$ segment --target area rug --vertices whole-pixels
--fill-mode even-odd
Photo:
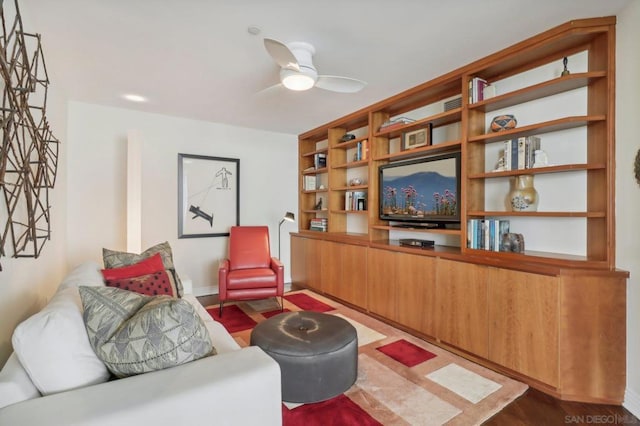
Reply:
[[[311,426],[344,425],[478,425],[491,417],[525,392],[527,385],[514,380],[471,362],[382,322],[308,290],[289,292],[284,297],[285,311],[311,310],[339,316],[353,324],[358,333],[358,376],[355,384],[342,395],[323,402],[308,404],[283,403],[283,424]],[[217,305],[206,308],[212,317],[223,324],[242,348],[249,344],[251,331],[256,324],[281,312],[275,299],[262,300],[225,305],[222,319],[219,318]]]

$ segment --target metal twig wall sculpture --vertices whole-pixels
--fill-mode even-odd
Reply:
[[[54,187],[57,169],[59,141],[53,136],[46,117],[47,90],[49,83],[39,34],[31,34],[24,32],[17,0],[15,0],[15,12],[8,16],[7,6],[1,5],[0,62],[0,89],[2,93],[2,104],[0,108],[0,124],[2,135],[0,154],[0,185],[5,203],[0,208],[3,228],[0,237],[0,256],[6,256],[5,245],[9,239],[13,247],[13,257],[38,257],[46,241],[50,239],[51,231],[49,190]]]

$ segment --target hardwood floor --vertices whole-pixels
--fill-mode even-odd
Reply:
[[[483,425],[498,426],[533,425],[588,425],[592,424],[609,425],[617,425],[640,424],[640,421],[622,406],[580,403],[561,401],[535,389],[529,388],[522,396],[487,421]]]
[[[561,401],[535,389],[529,388],[522,396],[483,424],[489,426],[506,426],[529,425],[542,426],[569,425],[640,425],[640,420],[622,406],[591,404]],[[199,302],[205,306],[214,305],[218,303],[217,295],[198,297]]]

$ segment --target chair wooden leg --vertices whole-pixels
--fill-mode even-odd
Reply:
[[[223,304],[223,303],[221,300],[219,303],[219,317],[222,318]]]
[[[283,295],[281,297],[281,313],[284,310]]]

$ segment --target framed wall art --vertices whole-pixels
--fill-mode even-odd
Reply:
[[[402,138],[402,150],[408,150],[424,146],[427,146],[431,144],[431,123],[427,127],[413,131],[403,133]]]
[[[191,238],[229,236],[230,226],[239,225],[239,203],[240,159],[184,154],[178,154],[178,238]]]

